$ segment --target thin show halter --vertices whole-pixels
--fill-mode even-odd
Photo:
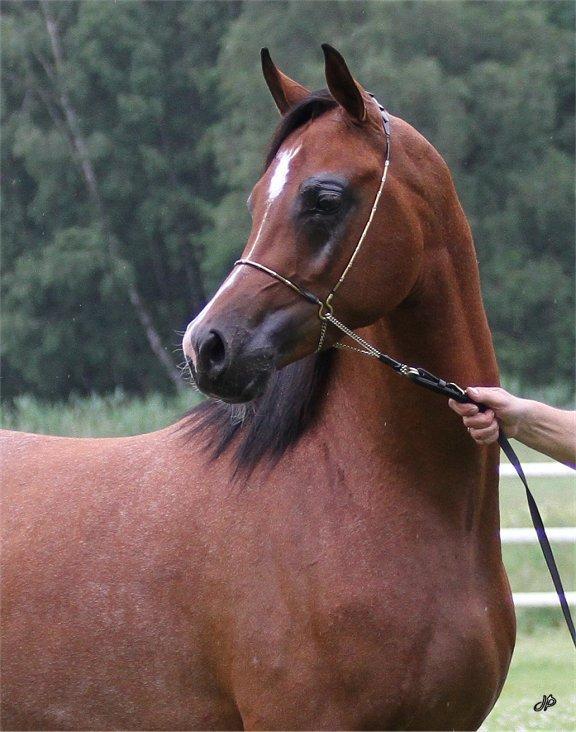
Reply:
[[[427,388],[461,401],[469,401],[463,389],[456,384],[439,379],[423,369],[409,366],[381,352],[345,325],[334,316],[332,299],[350,270],[364,242],[377,209],[386,180],[391,157],[391,133],[390,118],[384,107],[370,94],[380,109],[386,141],[386,155],[379,187],[366,223],[358,241],[342,274],[324,301],[313,293],[272,269],[252,259],[243,258],[236,261],[233,266],[244,265],[260,270],[282,283],[313,304],[318,305],[318,316],[321,322],[321,329],[317,348],[317,352],[321,351],[324,341],[328,323],[330,323],[361,346],[361,350],[337,342],[334,347],[350,349],[379,360],[393,369],[398,373]]]
[[[385,109],[374,99],[380,109],[386,140],[386,156],[383,171],[380,182],[369,216],[355,248],[342,274],[324,301],[311,292],[268,267],[250,259],[238,259],[233,266],[242,265],[251,266],[264,272],[286,285],[310,302],[318,306],[321,323],[321,329],[317,352],[321,350],[324,340],[328,321],[350,337],[360,343],[369,355],[377,356],[378,352],[369,344],[351,331],[334,317],[332,301],[335,294],[351,268],[363,244],[377,209],[387,176],[388,168],[390,163],[391,143],[391,133],[389,116]],[[390,365],[402,365],[390,358]]]
[[[347,348],[377,359],[417,385],[440,394],[461,403],[475,403],[481,411],[485,411],[486,407],[473,401],[466,393],[465,389],[452,382],[448,382],[419,367],[409,366],[383,353],[334,317],[332,299],[351,268],[363,244],[375,214],[385,184],[390,163],[391,147],[391,129],[389,116],[383,106],[370,94],[380,109],[386,141],[386,154],[382,176],[368,219],[357,244],[342,274],[324,301],[313,293],[268,267],[251,259],[239,259],[233,264],[250,266],[267,274],[287,286],[310,302],[318,307],[318,316],[321,322],[321,328],[317,352],[321,351],[324,341],[328,322],[334,326],[362,347],[356,348],[338,343],[334,347]],[[530,512],[543,554],[555,587],[566,623],[574,644],[576,647],[576,632],[554,556],[535,500],[530,490],[520,462],[502,429],[500,428],[498,441],[501,448],[513,465],[525,488]]]

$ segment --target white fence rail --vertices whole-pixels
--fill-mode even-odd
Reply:
[[[572,477],[576,482],[576,474],[570,467],[554,462],[530,462],[522,464],[526,477]],[[559,601],[556,592],[517,592],[512,594],[515,607],[539,608],[544,607],[559,607]],[[503,544],[538,543],[537,531],[532,527],[527,528],[507,528],[501,529],[501,539]],[[545,529],[551,544],[566,543],[576,543],[576,527],[553,527]],[[500,477],[516,476],[516,471],[510,463],[501,463],[500,468]],[[576,592],[566,592],[566,599],[570,605],[576,606]]]
[[[527,528],[509,528],[501,529],[500,533],[502,543],[510,544],[521,543],[538,543],[537,533],[533,527]],[[545,529],[550,542],[557,543],[572,543],[576,542],[576,527],[554,527]]]
[[[526,477],[573,477],[576,481],[576,472],[568,466],[554,462],[527,462],[522,465]],[[500,463],[500,477],[516,476],[517,474],[513,465],[509,463]]]
[[[513,593],[513,600],[516,607],[560,607],[559,599],[555,592],[528,592],[526,593]],[[566,592],[565,594],[569,605],[576,606],[576,592]]]

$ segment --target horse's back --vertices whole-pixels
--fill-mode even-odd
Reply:
[[[181,729],[222,724],[222,719],[212,719],[213,700],[219,693],[209,665],[200,655],[201,637],[205,632],[202,605],[203,575],[202,512],[190,469],[190,455],[183,461],[181,445],[170,429],[135,437],[112,439],[79,439],[4,432],[0,436],[2,458],[3,508],[2,596],[3,602],[3,727],[13,729],[99,729],[144,727]],[[227,702],[219,700],[218,708],[225,711]]]

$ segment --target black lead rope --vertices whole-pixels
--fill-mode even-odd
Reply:
[[[529,488],[528,483],[519,459],[504,432],[500,429],[498,441],[501,448],[514,467],[525,488],[529,508],[533,524],[536,531],[542,552],[557,593],[563,614],[574,645],[576,646],[576,631],[557,565],[545,528],[542,518],[535,500]],[[455,383],[447,382],[420,368],[407,367],[403,364],[400,369],[393,366],[397,371],[407,376],[417,385],[453,399],[461,403],[469,403],[476,404],[482,412],[487,409],[484,405],[475,402],[459,387]]]
[[[525,488],[527,499],[532,520],[546,563],[557,593],[566,623],[574,644],[576,647],[576,631],[559,572],[549,540],[538,507],[529,487],[519,460],[506,435],[500,430],[499,445],[514,467]]]

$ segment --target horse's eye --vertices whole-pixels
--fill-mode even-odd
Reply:
[[[340,207],[341,201],[341,197],[339,194],[331,192],[322,192],[318,197],[316,203],[316,209],[323,213],[334,213]]]

